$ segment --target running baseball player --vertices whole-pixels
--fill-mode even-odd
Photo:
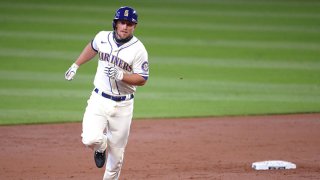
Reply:
[[[70,81],[75,77],[77,70],[80,66],[98,55],[98,64],[96,74],[94,80],[94,88],[88,101],[86,109],[83,117],[82,128],[82,143],[94,150],[94,159],[97,167],[102,169],[107,158],[107,162],[103,180],[115,179],[119,179],[121,168],[123,163],[125,148],[127,144],[131,124],[133,115],[134,95],[137,86],[143,86],[147,81],[149,76],[148,59],[147,51],[141,41],[136,37],[133,34],[138,22],[138,14],[132,7],[121,7],[116,12],[112,23],[113,31],[101,31],[97,33],[93,40],[88,43],[78,58],[65,73],[65,78]]]

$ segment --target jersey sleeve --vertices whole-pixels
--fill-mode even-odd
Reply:
[[[96,44],[93,43],[95,43],[94,40],[94,38],[91,42],[91,47],[94,51],[98,52],[98,48]]]
[[[148,55],[147,51],[143,48],[138,54],[135,59],[134,63],[133,64],[133,73],[138,74],[145,78],[146,80],[149,76],[149,70]]]
[[[100,31],[100,33],[99,31],[91,42],[91,45],[92,49],[96,51],[97,52],[99,51],[99,47],[101,44],[101,42],[108,41],[107,39],[108,37],[108,33],[111,33],[108,31]]]
[[[97,53],[99,49],[98,48],[98,43],[97,43],[99,40],[102,32],[98,32],[100,33],[97,33],[93,40],[91,41],[91,45],[92,49],[96,51]]]

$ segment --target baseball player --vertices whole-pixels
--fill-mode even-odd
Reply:
[[[66,80],[72,80],[76,74],[78,68],[82,65],[98,55],[98,64],[96,74],[94,80],[94,88],[88,101],[86,109],[83,117],[82,128],[82,143],[94,150],[94,159],[97,167],[101,169],[104,165],[107,157],[107,162],[103,180],[115,179],[119,179],[121,168],[123,163],[125,148],[127,144],[133,114],[134,96],[137,86],[144,86],[149,77],[148,60],[148,54],[142,42],[136,37],[133,34],[138,22],[138,14],[132,7],[121,7],[116,12],[112,23],[113,31],[101,31],[97,33],[93,40],[88,43],[78,58],[65,73]]]

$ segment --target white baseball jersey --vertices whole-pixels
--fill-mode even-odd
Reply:
[[[94,81],[94,86],[100,90],[110,95],[117,96],[122,96],[132,94],[136,91],[136,86],[125,83],[121,81],[117,81],[114,79],[110,79],[105,73],[105,67],[110,66],[114,66],[120,69],[125,73],[131,74],[135,73],[140,75],[146,79],[149,77],[148,59],[148,55],[146,50],[144,46],[141,41],[134,36],[130,41],[120,46],[116,43],[113,31],[100,31],[95,37],[92,41],[91,45],[94,50],[98,52],[99,60],[97,70]]]

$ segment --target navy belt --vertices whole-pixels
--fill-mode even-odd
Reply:
[[[100,92],[103,97],[113,100],[114,101],[118,101],[116,102],[122,101],[129,100],[134,98],[134,96],[135,95],[131,94],[128,96],[112,96],[107,94],[103,92]],[[99,94],[99,90],[100,89],[96,88],[93,90],[98,94]]]

